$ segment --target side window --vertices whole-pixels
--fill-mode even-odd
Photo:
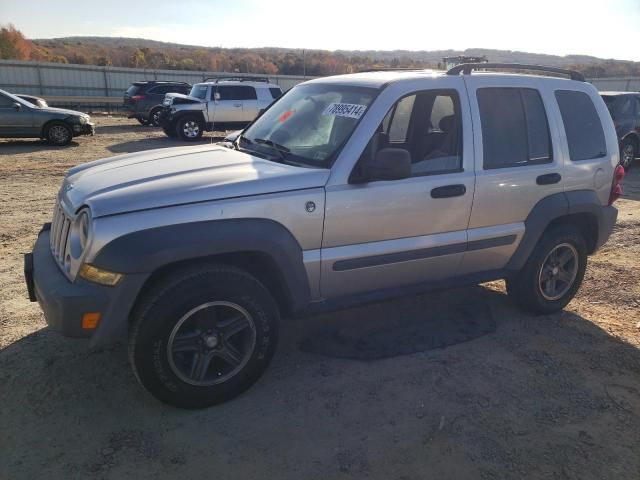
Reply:
[[[3,96],[5,95],[0,95],[0,108],[5,108],[12,107],[14,102],[16,102],[14,100],[8,97]]]
[[[535,89],[506,87],[488,87],[477,89],[477,97],[481,122],[483,145],[483,169],[489,169],[521,166],[552,162],[552,154],[547,117],[539,92]]]
[[[253,100],[257,99],[257,93],[255,87],[249,86],[240,86],[238,92],[239,96],[238,98],[242,100]]]
[[[152,94],[159,95],[163,95],[169,92],[170,90],[168,86],[161,85],[163,86],[157,86],[149,90],[149,93]]]
[[[239,93],[239,88],[241,87],[236,86],[222,85],[217,86],[217,91],[220,96],[219,100],[223,101],[228,100],[240,100]]]
[[[567,90],[556,90],[555,95],[560,109],[568,144],[570,157],[572,161],[586,160],[603,157],[607,154],[606,143],[604,133],[599,116],[591,99],[586,93]]]
[[[400,99],[389,111],[361,157],[360,164],[372,160],[378,151],[386,147],[403,148],[410,153],[412,164],[412,176],[430,175],[462,171],[462,125],[459,98],[456,90],[428,90],[414,93]]]
[[[280,88],[272,87],[273,88],[269,88],[269,90],[273,99],[275,99],[279,98],[282,94],[282,92]]]

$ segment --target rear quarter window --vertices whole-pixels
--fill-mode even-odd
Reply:
[[[589,95],[583,92],[567,90],[557,90],[555,94],[561,114],[566,134],[570,157],[572,161],[588,160],[602,157],[607,154],[605,137],[600,118]]]
[[[269,90],[273,99],[275,99],[279,98],[282,94],[282,92],[280,88],[269,88]]]

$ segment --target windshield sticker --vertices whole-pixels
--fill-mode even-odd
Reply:
[[[362,116],[365,111],[367,107],[364,105],[355,104],[339,103],[332,103],[324,110],[323,115],[332,116],[337,116],[358,119]]]
[[[292,110],[288,110],[290,111],[286,111],[283,113],[281,115],[278,119],[279,123],[283,123],[294,114],[294,111]]]

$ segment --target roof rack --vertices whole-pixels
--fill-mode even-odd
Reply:
[[[582,73],[572,70],[564,69],[555,67],[551,67],[539,65],[535,65],[511,63],[468,63],[457,65],[447,71],[447,75],[458,75],[461,73],[467,75],[476,70],[489,70],[493,69],[498,70],[521,70],[538,71],[565,75],[569,76],[571,80],[582,81],[584,83],[585,79]]]
[[[144,81],[139,81],[135,83],[167,83],[180,84],[191,85],[187,82],[170,80],[142,80]]]
[[[242,82],[247,81],[263,82],[268,83],[269,81],[268,77],[248,76],[230,76],[228,77],[209,77],[204,80],[204,82],[213,81],[217,83],[221,81],[238,81]]]
[[[360,70],[354,73],[360,73],[381,72],[385,72],[404,71],[408,72],[430,70],[425,68],[397,67],[381,67],[377,68],[375,67],[370,69]]]

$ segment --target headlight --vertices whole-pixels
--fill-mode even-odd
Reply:
[[[77,259],[81,257],[89,243],[91,231],[91,220],[88,209],[84,209],[76,218],[73,223],[69,240],[70,242],[70,252],[73,257]]]
[[[163,101],[163,105],[167,106],[171,104],[171,99],[169,98],[165,98]]]
[[[79,120],[78,118],[80,124],[83,125],[87,123],[87,117],[81,116],[80,118],[79,116]]]

